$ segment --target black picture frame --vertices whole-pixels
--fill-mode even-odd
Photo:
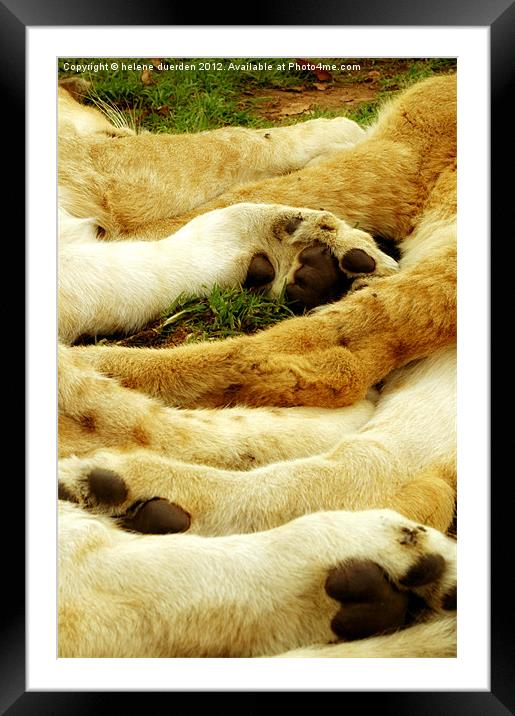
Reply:
[[[502,208],[511,205],[508,195],[512,163],[505,141],[508,99],[513,71],[513,39],[515,35],[515,8],[511,0],[490,0],[484,3],[446,0],[411,0],[409,4],[399,0],[369,0],[365,3],[332,0],[321,5],[298,0],[294,5],[283,0],[272,3],[261,2],[251,9],[251,18],[240,17],[238,8],[230,8],[230,21],[226,22],[220,7],[210,3],[202,9],[203,26],[255,25],[338,26],[481,26],[490,28],[491,52],[491,149],[494,167],[491,183],[491,232],[500,233]],[[503,485],[491,485],[491,554],[492,576],[491,614],[491,691],[425,692],[339,692],[337,696],[347,708],[356,698],[359,710],[377,709],[381,713],[428,715],[445,714],[476,716],[503,716],[515,712],[513,633],[506,619],[512,611],[510,589],[504,589],[509,538],[511,501],[504,496]],[[192,26],[198,18],[198,9],[184,4],[118,0],[89,0],[85,3],[63,3],[56,0],[0,0],[0,49],[3,105],[4,137],[21,151],[25,144],[25,128],[19,117],[24,116],[25,94],[25,31],[28,26],[159,26]],[[0,712],[15,716],[26,714],[80,714],[120,712],[128,695],[131,708],[154,710],[155,697],[164,696],[172,709],[178,696],[172,693],[74,692],[25,692],[25,541],[20,519],[19,526],[5,531],[4,574],[0,668]],[[12,190],[9,200],[9,215],[24,217],[24,161],[9,162],[8,184]],[[8,480],[6,505],[18,505],[18,518],[24,501],[24,481],[17,475]],[[256,711],[262,705],[265,694],[235,692],[230,698],[244,697],[246,710]],[[224,693],[209,693],[209,708],[228,708]],[[6,399],[20,404],[19,380],[11,379],[12,393]],[[16,224],[16,237],[21,231],[21,219]],[[22,240],[17,244],[24,261]]]

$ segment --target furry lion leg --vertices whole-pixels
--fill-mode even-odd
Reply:
[[[187,535],[137,535],[118,530],[108,519],[87,514],[76,506],[59,502],[59,653],[60,657],[244,657],[276,654],[311,644],[327,643],[337,636],[354,639],[404,626],[410,618],[412,594],[424,601],[425,607],[437,612],[450,607],[448,595],[453,593],[456,580],[456,544],[435,530],[421,527],[386,509],[357,513],[333,512],[306,516],[268,532],[217,538],[204,538]]]
[[[60,346],[59,351],[59,457],[84,455],[102,448],[132,449],[143,448],[189,462],[198,463],[238,470],[246,470],[260,465],[317,453],[336,445],[344,434],[351,433],[365,424],[373,414],[374,404],[367,399],[345,408],[337,409],[295,408],[288,409],[266,408],[253,409],[237,408],[221,410],[183,410],[166,407],[157,400],[120,386],[117,382],[89,369],[73,349]]]
[[[389,508],[396,510],[412,519],[431,526],[442,531],[447,531],[451,525],[455,516],[456,491],[453,486],[456,480],[456,470],[447,465],[435,465],[419,474],[413,479],[402,486],[389,502]]]
[[[99,450],[80,458],[73,455],[59,461],[59,491],[63,497],[95,511],[124,519],[133,517],[139,506],[156,499],[164,500],[178,506],[191,517],[191,533],[212,536],[249,533],[273,528],[305,514],[326,510],[386,508],[395,509],[407,517],[444,531],[449,528],[454,515],[455,491],[447,481],[438,477],[407,475],[404,469],[384,447],[353,438],[340,446],[338,458],[325,455],[308,457],[266,465],[247,471],[234,471],[197,464],[189,464],[146,450],[131,450],[127,451]],[[101,487],[96,483],[99,475],[102,479]],[[445,466],[437,472],[445,475]]]
[[[144,133],[114,140],[99,135],[85,136],[65,132],[59,136],[59,176],[60,198],[63,208],[79,218],[93,218],[101,226],[105,239],[123,237],[156,238],[169,235],[171,231],[153,233],[150,229],[153,223],[186,212],[226,191],[235,184],[264,178],[293,171],[302,167],[315,157],[354,144],[363,138],[364,132],[357,123],[345,118],[310,120],[290,126],[260,130],[232,127],[191,134],[156,134]],[[84,106],[78,105],[79,111],[85,112]]]
[[[397,368],[455,342],[456,330],[456,248],[452,246],[392,276],[375,279],[367,286],[309,316],[287,320],[256,335],[169,349],[139,349],[112,347],[90,347],[77,349],[97,370],[118,379],[125,385],[162,398],[169,403],[184,407],[214,407],[238,404],[259,405],[338,407],[350,404],[363,397],[369,387]]]
[[[457,623],[455,616],[438,617],[428,622],[415,625],[390,635],[383,635],[346,643],[313,645],[278,655],[274,658],[451,658],[456,657]]]
[[[378,138],[364,140],[355,146],[345,149],[291,174],[239,185],[186,213],[157,221],[145,230],[161,236],[177,230],[199,214],[236,203],[245,202],[299,204],[307,208],[327,210],[372,234],[386,236],[399,240],[410,232],[422,207],[425,193],[417,171],[418,159],[409,146]]]
[[[374,414],[362,428],[340,439],[336,445],[322,454],[270,464],[244,472],[188,464],[143,450],[127,452],[99,451],[80,459],[73,457],[60,462],[60,480],[66,492],[79,502],[114,515],[124,514],[133,504],[159,497],[178,504],[192,516],[192,531],[211,535],[255,531],[271,528],[305,513],[323,510],[393,508],[409,517],[446,531],[453,519],[455,500],[455,350],[446,349],[397,373],[384,390]],[[125,497],[114,505],[92,489],[90,475],[99,470],[107,470],[124,486]],[[440,406],[439,420],[435,420],[432,407],[436,401]],[[250,449],[254,452],[260,447],[255,443]]]

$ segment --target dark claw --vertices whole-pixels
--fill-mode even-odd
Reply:
[[[302,222],[303,221],[302,217],[298,216],[293,218],[292,218],[285,224],[284,229],[289,235],[293,234]]]

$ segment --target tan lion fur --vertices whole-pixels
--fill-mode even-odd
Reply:
[[[242,202],[273,203],[328,211],[366,232],[399,239],[403,252],[399,273],[367,279],[344,300],[252,336],[169,349],[62,348],[60,355],[60,480],[80,504],[89,504],[84,478],[93,467],[113,469],[128,486],[127,500],[114,508],[94,508],[117,517],[133,502],[158,495],[178,504],[192,514],[191,535],[148,537],[124,534],[104,515],[87,514],[77,506],[61,507],[60,651],[63,656],[268,656],[450,656],[455,653],[454,618],[444,617],[390,636],[331,646],[330,619],[336,608],[320,586],[333,563],[360,555],[382,564],[395,581],[407,564],[396,540],[383,542],[384,513],[370,508],[390,508],[405,516],[388,514],[387,522],[399,526],[407,518],[445,531],[453,519],[455,495],[456,188],[455,77],[441,77],[417,84],[387,106],[363,139],[302,169],[277,163],[275,174],[289,173],[231,189],[229,185],[249,179],[244,170],[218,176],[217,197],[209,196],[208,181],[191,193],[192,171],[169,161],[173,155],[144,148],[142,137],[80,139],[68,129],[62,142],[60,177],[65,209],[101,228],[105,238],[163,238],[200,213]],[[432,528],[428,536],[455,571],[454,546]],[[221,133],[209,144],[216,162],[227,149]],[[375,408],[364,397],[378,380],[383,383]],[[254,143],[241,133],[243,166]],[[109,605],[97,602],[108,584],[114,598]],[[453,582],[448,573],[436,592],[441,595]],[[155,170],[151,193],[140,191]],[[289,572],[285,559],[293,554],[299,559]],[[351,517],[362,540],[352,538]],[[166,579],[155,593],[158,574]],[[83,148],[72,156],[72,144]]]
[[[230,127],[193,134],[137,134],[124,128],[110,138],[106,118],[94,108],[88,107],[86,117],[82,106],[75,102],[65,90],[61,89],[59,95],[59,112],[64,111],[64,120],[60,122],[58,172],[61,206],[79,218],[96,218],[105,238],[156,238],[148,231],[151,224],[170,215],[182,214],[214,197],[237,183],[287,173],[305,166],[309,161],[358,141],[366,134],[354,121],[344,118],[310,120],[296,125],[259,130]],[[169,236],[173,231],[163,231],[159,237]]]

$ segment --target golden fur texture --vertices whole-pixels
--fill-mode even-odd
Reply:
[[[209,197],[208,180],[192,191],[193,158],[169,168],[173,154],[152,148],[152,136],[103,139],[66,129],[61,140],[60,181],[65,209],[91,222],[107,238],[164,238],[201,213],[244,202],[322,209],[368,233],[398,239],[403,252],[399,272],[363,279],[345,299],[252,336],[169,349],[129,349],[114,347],[61,348],[59,362],[60,478],[63,494],[80,504],[60,506],[60,653],[64,656],[351,656],[451,656],[455,650],[454,620],[441,610],[455,582],[455,544],[441,534],[452,522],[455,502],[456,174],[456,77],[430,78],[406,91],[383,109],[376,124],[353,145],[322,157],[330,147],[298,158],[302,168],[267,162],[266,179],[246,184],[248,154],[271,139],[241,134],[241,145],[222,177],[217,169],[228,148],[223,135],[208,137],[209,159],[205,177],[217,176],[219,197]],[[332,567],[367,559],[380,566],[402,593],[405,572],[425,554],[441,554],[446,567],[418,591],[438,618],[390,635],[330,646],[332,624],[340,607],[323,587]],[[152,537],[123,533],[112,520],[155,497],[165,498],[191,515],[190,534]],[[97,498],[90,475],[105,469],[124,485],[117,502]],[[130,199],[131,190],[147,181],[154,171],[153,192]],[[414,535],[411,549],[398,535],[404,529]],[[367,392],[381,380],[379,395]],[[157,575],[167,575],[157,590]]]
[[[59,163],[58,176],[61,206],[79,218],[95,218],[105,238],[157,238],[151,226],[167,217],[185,213],[239,183],[286,173],[305,166],[310,161],[354,143],[364,136],[364,131],[354,122],[345,118],[311,120],[296,125],[260,130],[230,127],[193,134],[151,134],[147,132],[135,135],[131,130],[114,128],[115,134],[110,138],[107,119],[90,106],[85,114],[83,106],[75,102],[66,91],[61,89],[59,96],[59,112],[63,117],[59,127]],[[173,232],[164,230],[159,237],[167,236]]]

